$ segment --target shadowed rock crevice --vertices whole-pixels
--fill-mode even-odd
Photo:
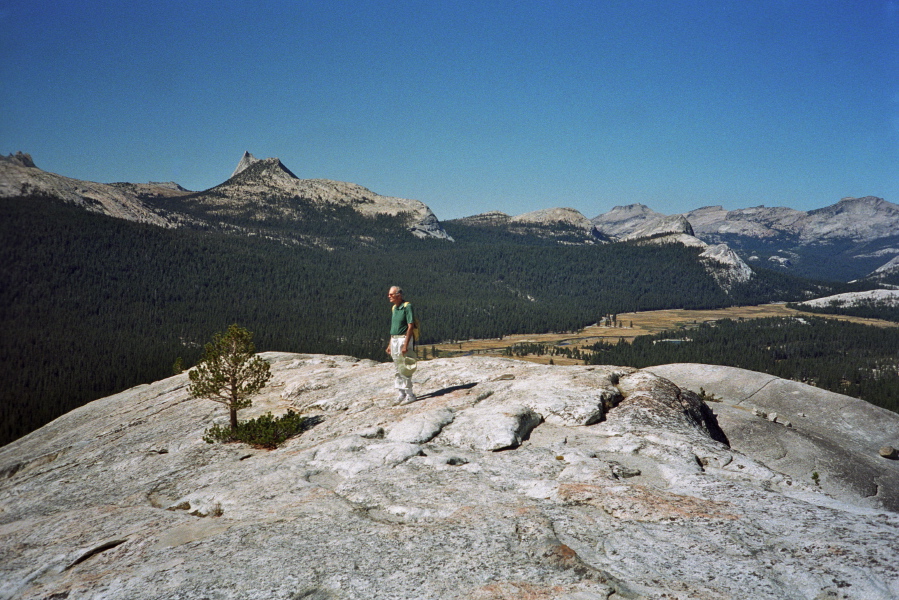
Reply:
[[[108,551],[128,541],[125,539],[120,539],[116,540],[112,540],[103,543],[87,551],[80,556],[67,566],[64,570],[68,570],[77,565],[78,565],[99,554]]]

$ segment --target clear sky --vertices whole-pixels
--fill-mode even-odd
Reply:
[[[559,206],[575,208],[591,218],[616,206],[639,202],[667,215],[717,203],[731,209],[763,204],[808,210],[832,204],[845,196],[875,195],[899,204],[899,0],[734,0],[455,1],[365,0],[288,1],[0,0],[0,153],[28,152],[41,169],[90,181],[175,181],[195,191],[226,181],[245,150],[260,158],[276,156],[299,177],[355,182],[381,194],[417,199],[429,205],[441,220],[495,210],[514,214]]]

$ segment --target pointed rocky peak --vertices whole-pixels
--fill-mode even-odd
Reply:
[[[260,161],[247,151],[245,152],[240,160],[231,176],[231,179],[245,170],[252,165]]]
[[[298,180],[299,178],[291,171],[277,158],[258,159],[246,151],[235,171],[226,183],[243,183],[279,185],[279,182]]]

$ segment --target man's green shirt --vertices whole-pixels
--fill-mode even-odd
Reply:
[[[390,334],[391,336],[398,335],[406,335],[408,328],[408,324],[414,321],[411,303],[407,302],[403,302],[399,307],[393,306],[392,311]]]

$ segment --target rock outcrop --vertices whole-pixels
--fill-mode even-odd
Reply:
[[[257,599],[299,598],[560,599],[885,599],[899,596],[894,544],[899,532],[894,480],[899,462],[876,456],[879,446],[898,445],[899,417],[840,395],[802,396],[810,390],[714,370],[705,381],[694,366],[638,370],[620,367],[553,367],[493,358],[438,359],[422,363],[415,376],[419,402],[392,406],[392,365],[335,356],[265,353],[275,377],[241,417],[301,410],[314,426],[274,451],[202,442],[203,429],[228,418],[216,403],[189,398],[186,373],[90,403],[0,450],[0,598]],[[813,480],[808,454],[784,462],[781,450],[791,435],[819,443],[818,447],[788,446],[818,453]],[[859,468],[882,485],[880,490],[833,482],[861,480],[847,472]],[[724,402],[703,403],[695,382],[724,396]],[[758,423],[749,405],[779,414]],[[755,429],[765,433],[772,446],[752,442]],[[792,428],[778,420],[790,414]]]
[[[257,159],[246,151],[230,179],[219,185],[193,197],[193,202],[215,207],[219,211],[233,211],[244,212],[251,206],[263,219],[273,216],[280,218],[299,218],[300,214],[290,206],[289,198],[298,198],[324,205],[348,206],[365,216],[388,215],[404,217],[408,230],[418,237],[433,237],[452,240],[442,227],[433,212],[424,204],[415,200],[382,196],[356,184],[319,179],[299,179],[278,158]]]
[[[760,238],[769,238],[787,235],[793,236],[798,235],[800,228],[799,222],[807,213],[784,207],[769,207],[761,206],[728,211],[719,206],[698,208],[683,215],[693,224],[696,235],[729,234]]]
[[[661,216],[657,219],[653,220],[648,220],[641,224],[636,226],[630,231],[622,235],[620,239],[625,241],[649,238],[657,238],[663,236],[676,236],[682,234],[693,237],[694,233],[692,227],[686,218],[681,215],[672,215],[670,216]]]
[[[575,209],[567,208],[551,208],[549,209],[543,209],[522,214],[511,218],[512,223],[545,225],[550,226],[562,224],[582,229],[589,233],[593,228],[592,223],[581,213]]]
[[[819,473],[814,483],[831,496],[849,502],[899,512],[899,469],[877,457],[879,448],[890,444],[899,445],[899,420],[895,414],[867,403],[797,382],[784,380],[765,374],[729,367],[694,364],[673,364],[648,368],[651,372],[689,389],[703,389],[720,400],[714,406],[715,414],[733,449],[753,458],[780,472],[800,480],[811,481],[814,473]]]
[[[460,224],[474,227],[497,228],[516,235],[535,237],[555,241],[560,244],[581,245],[607,242],[608,238],[597,231],[589,219],[577,210],[559,207],[528,212],[514,217],[498,211],[492,211],[455,220]]]
[[[861,198],[844,198],[834,205],[806,212],[783,207],[757,207],[727,211],[718,206],[701,208],[685,214],[699,236],[727,234],[758,238],[795,238],[801,243],[825,242],[840,239],[844,240],[865,241],[899,235],[899,206],[880,198],[870,196]]]
[[[113,185],[77,180],[44,171],[36,167],[29,154],[19,153],[5,157],[0,156],[0,199],[26,197],[34,195],[53,197],[82,207],[89,211],[123,219],[147,223],[164,227],[174,227],[178,222],[159,214],[143,202],[134,191]],[[167,196],[172,191],[160,188],[157,193]]]
[[[616,238],[623,238],[638,230],[649,230],[657,223],[666,218],[666,215],[657,212],[642,204],[632,204],[624,206],[617,206],[606,213],[599,215],[591,220],[595,227],[604,234]]]
[[[706,247],[700,255],[710,266],[709,270],[715,278],[719,285],[726,289],[737,283],[744,283],[750,280],[753,275],[752,269],[726,244],[719,244]]]
[[[678,243],[690,247],[698,247],[704,251],[699,255],[704,261],[707,270],[722,288],[729,290],[733,285],[749,281],[753,275],[752,269],[726,244],[710,245],[695,236],[691,223],[682,215],[667,216],[656,212],[641,204],[633,204],[626,206],[619,206],[604,214],[598,216],[591,221],[600,233],[621,241],[635,241],[641,243],[663,244]]]

